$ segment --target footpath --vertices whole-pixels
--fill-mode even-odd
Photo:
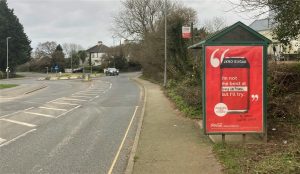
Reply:
[[[146,104],[145,109],[144,118],[134,159],[133,169],[130,172],[134,174],[201,174],[215,174],[222,173],[222,168],[212,152],[211,142],[208,139],[196,125],[194,121],[184,117],[176,110],[174,106],[166,97],[160,87],[160,86],[141,79],[136,80],[145,87]]]

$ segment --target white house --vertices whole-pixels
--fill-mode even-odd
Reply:
[[[87,56],[86,60],[85,60],[84,64],[89,64],[89,60],[91,60],[91,64],[95,66],[97,66],[101,65],[104,59],[104,58],[107,54],[108,47],[101,42],[103,41],[99,41],[96,45],[86,50]]]
[[[249,27],[250,27],[269,39],[273,42],[273,43],[269,45],[268,50],[268,54],[270,55],[274,55],[276,56],[280,54],[278,53],[289,54],[298,54],[300,51],[300,37],[296,40],[292,40],[289,46],[285,46],[282,44],[280,44],[278,40],[274,39],[274,38],[272,31],[273,27],[274,29],[274,24],[273,19],[271,14],[270,16],[264,19],[255,20],[254,22],[249,25]]]

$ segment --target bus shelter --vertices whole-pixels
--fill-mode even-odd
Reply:
[[[254,133],[266,135],[266,117],[267,95],[266,91],[267,85],[267,48],[271,41],[241,22],[239,22],[227,27],[204,40],[189,47],[189,49],[201,49],[203,70],[202,71],[203,117],[203,126],[205,134],[223,134],[225,140],[225,134],[244,134]]]

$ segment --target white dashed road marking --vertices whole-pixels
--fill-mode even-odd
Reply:
[[[85,91],[87,92],[80,92],[76,94],[99,94],[99,92],[89,92]]]
[[[61,116],[65,115],[70,112],[80,107],[82,105],[79,105],[77,106],[62,114],[56,117],[57,118],[61,117]]]
[[[90,99],[92,97],[85,96],[73,95],[71,96],[73,97],[77,98],[75,97],[82,98],[86,98]]]
[[[50,118],[54,118],[56,117],[51,115],[38,113],[32,112],[26,112],[28,111],[24,112],[25,113],[35,115],[46,117]]]
[[[86,100],[80,99],[68,98],[63,98],[63,100],[77,101],[88,101]]]
[[[9,114],[1,116],[0,117],[0,121],[4,121],[29,127],[36,127],[37,125],[32,124],[15,120],[3,118],[22,112],[28,114],[36,115],[44,117],[53,118],[58,118],[80,107],[81,107],[81,105],[73,103],[63,102],[65,101],[60,101],[58,100],[80,101],[84,102],[85,101],[91,101],[97,98],[99,98],[99,94],[107,92],[108,90],[112,88],[112,83],[108,82],[103,82],[109,84],[109,87],[107,84],[107,89],[105,88],[95,88],[93,87],[86,90],[77,92],[74,94],[72,94],[71,98],[65,97],[58,98],[47,102],[48,103],[58,104],[63,105],[67,105],[76,106],[70,110],[53,107],[47,107],[41,106],[37,108],[51,110],[64,111],[66,111],[65,112],[57,116],[56,116],[40,113],[33,112],[27,111],[32,109],[35,107],[32,107],[22,110]],[[7,145],[15,141],[20,138],[25,136],[30,133],[35,131],[38,129],[32,129],[10,140],[5,140],[7,139],[0,138],[0,147],[6,146]],[[120,147],[119,150],[121,149],[124,142],[122,142]],[[35,103],[30,101],[25,101],[25,102],[30,103]],[[116,156],[117,159],[118,157],[119,151]],[[131,125],[131,122],[128,128],[129,129]],[[124,139],[127,135],[127,132],[124,137]],[[111,168],[112,169],[114,165],[114,162]],[[135,115],[135,113],[134,112],[133,119]]]
[[[36,127],[36,125],[27,123],[14,120],[8,119],[3,119],[5,118],[1,119],[0,120],[13,123],[25,126],[30,127]]]
[[[46,107],[40,107],[38,108],[51,110],[64,111],[68,111],[65,109],[54,108]]]
[[[0,144],[1,144],[7,140],[5,139],[0,138]]]
[[[6,115],[0,116],[0,118],[2,118],[12,115],[19,113],[23,111],[29,110],[34,108],[35,107],[32,107],[28,108],[24,110],[20,110]]]
[[[50,103],[59,104],[70,105],[74,105],[74,106],[79,104],[70,103],[60,102],[52,102]]]
[[[12,139],[11,140],[4,143],[0,145],[0,147],[2,147],[9,144],[14,141],[15,141],[20,138],[25,136],[30,133],[36,131],[36,129],[31,129],[33,130],[30,130]]]
[[[90,96],[94,96],[98,94],[90,94],[82,93],[78,93],[73,95],[78,95],[85,96],[83,95]]]

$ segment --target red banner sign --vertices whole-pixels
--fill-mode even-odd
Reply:
[[[191,27],[189,27],[183,26],[182,29],[182,38],[187,39],[191,38]]]
[[[205,119],[206,133],[245,133],[249,132],[258,133],[263,133],[263,46],[205,46],[206,55],[205,60],[206,67],[205,76],[206,74],[205,87],[206,108]]]

